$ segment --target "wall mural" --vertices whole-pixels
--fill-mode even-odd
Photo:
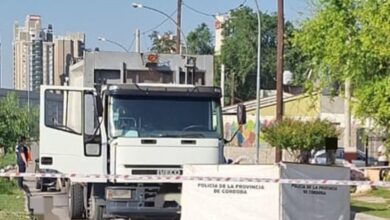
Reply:
[[[255,125],[255,121],[253,120],[247,120],[247,123],[243,126],[241,127],[233,141],[229,144],[233,146],[244,147],[253,147],[255,146],[256,134],[255,129],[256,131]],[[238,124],[234,121],[235,122],[226,122],[224,126],[224,132],[225,132],[224,136],[229,140],[237,129],[238,128]],[[261,126],[267,126],[271,124],[274,120],[262,120],[262,122]],[[262,143],[262,141],[260,138],[260,142]]]

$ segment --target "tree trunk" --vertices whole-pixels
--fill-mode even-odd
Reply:
[[[298,157],[299,163],[305,164],[309,164],[310,162],[311,152],[306,150],[302,150],[302,152],[301,150]]]

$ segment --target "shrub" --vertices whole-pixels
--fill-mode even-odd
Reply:
[[[0,100],[0,147],[4,146],[6,151],[13,151],[17,140],[20,135],[24,135],[30,137],[38,137],[39,127],[39,112],[37,107],[30,107],[29,111],[26,106],[22,106],[19,101],[15,93],[11,92],[5,97]]]
[[[275,122],[267,126],[262,126],[262,131],[265,139],[268,143],[274,147],[278,147],[282,149],[286,150],[293,154],[297,155],[299,161],[303,163],[307,163],[309,158],[312,151],[316,151],[324,148],[325,144],[325,137],[337,137],[338,133],[336,129],[332,126],[330,122],[326,121],[317,120],[305,121],[297,120],[289,118],[285,118],[285,119],[279,122]]]

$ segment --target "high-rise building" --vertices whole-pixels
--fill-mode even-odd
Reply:
[[[42,43],[42,60],[43,66],[42,71],[43,69],[42,79],[42,83],[45,85],[54,85],[54,52],[53,33],[52,26],[50,25],[49,24],[48,28],[43,31],[44,40]]]
[[[222,24],[229,18],[226,16],[217,15],[215,18],[215,46],[214,50],[216,55],[220,55],[221,51],[221,50],[223,39],[222,30],[223,32]]]
[[[78,60],[82,59],[83,55],[85,40],[85,35],[82,33],[70,33],[65,36],[56,36],[53,41],[55,46],[54,55],[54,85],[62,85],[64,77],[69,75],[69,67]]]
[[[42,84],[47,85],[54,85],[54,46],[53,42],[43,42],[43,46],[42,55],[43,53],[42,60],[43,66],[42,71],[43,69],[42,80]]]
[[[53,57],[53,47],[51,42],[52,40],[52,29],[51,24],[45,31],[41,27],[41,17],[38,15],[27,15],[25,21],[25,26],[21,27],[16,23],[14,24],[13,39],[13,65],[14,87],[15,89],[24,90],[38,90],[40,85],[47,82],[45,78],[53,71],[52,65],[48,64],[50,61],[50,57]]]
[[[84,33],[71,33],[64,36],[59,36],[53,37],[53,30],[52,25],[48,25],[48,27],[43,29],[41,26],[41,17],[38,15],[27,15],[24,26],[20,26],[16,23],[14,24],[13,43],[13,66],[14,88],[20,90],[38,90],[41,85],[62,85],[61,79],[69,74],[69,66],[83,57],[85,37]]]

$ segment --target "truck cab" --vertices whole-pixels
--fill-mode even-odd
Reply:
[[[222,91],[218,87],[168,84],[124,84],[120,85],[100,85],[94,88],[62,86],[41,86],[40,141],[40,168],[73,175],[65,180],[69,197],[69,214],[71,218],[89,217],[91,219],[97,219],[121,217],[129,217],[133,219],[180,219],[180,201],[181,183],[169,183],[158,181],[158,177],[163,175],[176,176],[182,174],[182,166],[186,164],[217,164],[224,163],[223,150],[224,141],[220,100]],[[110,178],[114,176],[135,176],[151,177],[146,181],[133,181],[126,179]]]

